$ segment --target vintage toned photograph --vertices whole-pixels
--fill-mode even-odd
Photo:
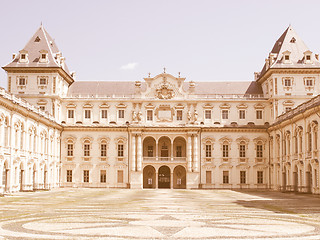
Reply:
[[[320,43],[320,1],[274,0],[267,1],[245,0],[97,0],[89,1],[1,0],[0,21],[1,26],[0,57],[0,240],[74,239],[85,240],[172,240],[224,240],[320,240],[320,235]]]

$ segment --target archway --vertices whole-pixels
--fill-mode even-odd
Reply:
[[[149,160],[155,159],[156,155],[155,150],[156,152],[156,140],[152,137],[148,136],[150,137],[146,137],[143,141],[143,157],[144,161]]]
[[[143,172],[143,188],[156,188],[156,172],[154,167],[150,165],[144,167]]]
[[[171,157],[171,141],[169,137],[166,137],[164,136],[160,138],[158,142],[158,148],[159,160],[164,161],[169,161]]]
[[[176,166],[173,171],[173,188],[176,189],[185,189],[186,187],[186,171],[184,167],[180,165],[178,166]]]
[[[297,166],[295,166],[293,174],[293,188],[294,192],[298,192],[298,170]]]
[[[307,168],[306,175],[306,182],[307,192],[310,193],[312,192],[312,168],[310,164],[309,164]]]
[[[24,178],[24,167],[22,162],[21,161],[20,168],[19,179],[20,191],[23,191],[24,189],[24,184],[23,186]]]
[[[158,188],[170,188],[170,168],[167,166],[161,166],[158,171]]]
[[[173,142],[173,150],[174,160],[185,160],[186,156],[186,142],[184,138],[182,137],[176,137]]]

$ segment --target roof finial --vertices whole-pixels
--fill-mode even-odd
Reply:
[[[178,76],[180,79],[180,72],[178,72]]]
[[[166,73],[166,68],[164,66],[164,73]]]
[[[40,26],[43,27],[43,24],[41,20]]]
[[[151,73],[149,71],[148,75],[149,79],[151,77]]]

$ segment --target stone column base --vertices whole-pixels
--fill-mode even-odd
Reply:
[[[186,188],[189,189],[199,188],[200,178],[200,173],[198,172],[187,172],[187,181]]]
[[[143,176],[142,171],[138,172],[132,171],[130,173],[130,188],[133,189],[142,189],[143,187]]]

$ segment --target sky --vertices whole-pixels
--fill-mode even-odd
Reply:
[[[57,45],[65,58],[70,71],[76,71],[76,81],[86,80],[141,81],[151,73],[152,77],[163,72],[164,66],[167,73],[177,76],[180,71],[182,77],[186,77],[186,81],[254,81],[254,72],[260,71],[274,43],[290,24],[314,53],[320,53],[320,13],[320,1],[272,0],[265,1],[249,0],[232,0],[228,1],[202,0],[96,0],[87,1],[77,0],[57,0],[53,1],[41,0],[20,0],[10,1],[0,0],[1,5],[0,12],[1,35],[0,42],[0,65],[3,66],[10,62],[13,53],[17,53],[22,49],[42,23],[49,34],[54,38]],[[0,74],[0,86],[7,88],[6,72],[1,69]]]

